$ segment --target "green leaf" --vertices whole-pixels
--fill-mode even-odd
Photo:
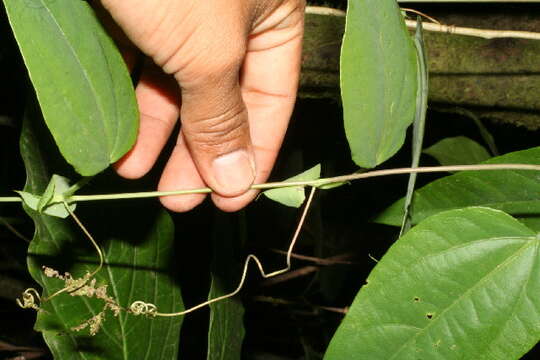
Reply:
[[[272,189],[264,191],[263,194],[269,198],[284,205],[297,208],[301,206],[305,199],[305,195],[304,186],[298,186],[294,187],[289,187]],[[319,163],[318,165],[284,181],[289,182],[317,180],[320,176],[321,167]]]
[[[44,192],[41,196],[38,202],[37,207],[37,211],[41,213],[42,211],[43,213],[44,208],[49,205],[50,201],[52,200],[55,193],[55,189],[56,185],[54,180],[51,180],[47,186]]]
[[[472,120],[475,124],[479,131],[480,135],[490,151],[490,155],[495,156],[500,156],[499,151],[496,144],[493,136],[483,123],[481,119],[472,111],[462,108],[457,107],[453,107],[448,109],[443,108],[439,108],[438,111],[446,112],[453,114],[459,114]]]
[[[109,295],[116,299],[123,308],[128,308],[133,301],[140,300],[155,304],[160,312],[180,311],[183,307],[179,288],[175,282],[174,245],[174,226],[168,214],[156,202],[97,203],[81,206],[77,214],[99,243],[105,255],[106,266],[96,275],[97,285],[107,285]],[[70,328],[81,324],[102,310],[104,304],[99,300],[73,296],[65,293],[41,304],[42,310],[38,312],[35,328],[42,333],[46,342],[56,359],[88,360],[93,359],[123,360],[132,359],[177,359],[179,334],[182,318],[154,318],[136,317],[123,311],[116,317],[108,310],[101,330],[94,336],[89,336],[88,331],[74,332]],[[81,230],[72,220],[46,216],[26,207],[35,224],[36,232],[28,251],[28,267],[32,276],[43,289],[43,296],[48,296],[63,287],[63,281],[45,276],[41,266],[47,266],[63,273],[67,271],[77,278],[97,268],[98,262],[97,254]],[[27,111],[22,133],[20,146],[27,173],[26,193],[41,194],[45,189],[53,172],[65,173],[70,171],[55,148],[35,106]],[[111,172],[94,180],[93,186],[106,185],[118,188],[126,185]]]
[[[417,86],[417,74],[415,49],[398,6],[395,0],[354,0],[348,2],[346,25],[341,55],[341,89],[343,104],[345,128],[353,159],[359,167],[371,168],[383,162],[397,152],[404,142],[407,127],[414,121]]]
[[[67,178],[54,174],[47,186],[44,192],[41,196],[22,191],[15,191],[20,195],[23,200],[24,204],[33,210],[45,214],[62,218],[65,218],[69,216],[69,212],[67,211],[63,202],[65,193],[70,189],[69,182]],[[69,204],[69,209],[73,212],[76,208],[76,204],[74,203]],[[70,199],[64,199],[68,201]]]
[[[413,209],[412,222],[416,223],[432,215],[442,211],[470,206],[484,206],[504,211],[517,216],[540,216],[540,172],[520,170],[498,170],[496,171],[471,171],[463,172],[437,180],[416,191],[412,204]],[[511,153],[490,159],[482,164],[508,164],[512,163],[533,164],[540,164],[540,147]],[[379,215],[375,221],[380,223],[397,226],[401,225],[401,218],[403,214],[403,198],[393,204]]]
[[[486,127],[483,123],[481,119],[473,113],[465,109],[464,113],[474,121],[479,130],[480,134],[484,141],[487,145],[490,151],[492,156],[498,156],[500,155],[493,136]]]
[[[535,231],[540,233],[540,216],[534,216],[530,217],[524,217],[518,218],[519,221],[529,228]]]
[[[106,33],[87,2],[78,0],[4,0],[9,20],[39,101],[46,122],[63,156],[81,175],[90,176],[102,171],[128,151],[135,141],[138,129],[138,113],[131,79],[121,56],[112,40]]]
[[[422,222],[397,241],[372,271],[331,342],[325,360],[358,359],[410,360],[423,359],[518,359],[540,340],[540,302],[537,295],[540,290],[540,276],[537,270],[540,266],[539,248],[540,236],[503,212],[486,208],[468,208],[440,213]]]
[[[238,224],[238,214],[232,214],[216,213],[214,224],[213,245],[213,253],[211,271],[211,286],[208,299],[213,299],[230,293],[237,287],[241,273],[241,267],[242,263],[238,261],[241,254],[239,240],[243,231]],[[244,308],[241,301],[237,296],[214,303],[210,305],[210,315],[208,339],[208,360],[240,360],[243,340],[245,333],[243,324]]]
[[[445,138],[422,152],[433,157],[442,165],[458,165],[477,164],[487,160],[491,157],[487,150],[484,147],[473,140],[463,136],[459,136],[457,137]]]

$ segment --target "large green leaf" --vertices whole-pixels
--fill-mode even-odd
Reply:
[[[540,301],[537,295],[540,291],[539,255],[540,235],[503,212],[487,208],[468,208],[441,213],[427,219],[398,240],[377,265],[360,291],[330,344],[325,359],[329,360],[356,359],[385,360],[450,359],[518,359],[540,340]]]
[[[540,216],[540,173],[535,171],[504,170],[496,171],[475,171],[463,172],[437,180],[416,191],[412,204],[412,222],[417,223],[423,219],[440,211],[471,206],[485,206],[501,210],[519,216]],[[540,164],[540,146],[526,150],[511,153],[488,160],[482,164],[506,164],[511,163]],[[374,220],[377,222],[397,226],[401,225],[401,218],[403,214],[403,198],[393,204]]]
[[[433,157],[442,165],[456,165],[477,164],[487,160],[491,157],[486,149],[475,141],[465,136],[457,136],[443,139],[425,150],[423,152]]]
[[[159,205],[146,202],[126,203],[98,203],[79,207],[77,213],[100,244],[105,254],[106,266],[96,275],[97,285],[108,285],[108,294],[116,299],[123,308],[128,308],[133,301],[140,300],[156,304],[161,313],[182,310],[182,302],[179,288],[174,279],[174,226],[169,216]],[[89,336],[88,331],[75,332],[69,329],[83,323],[100,312],[104,305],[102,301],[66,294],[62,294],[42,304],[35,328],[41,332],[56,359],[106,359],[110,360],[165,359],[176,359],[181,318],[154,318],[136,317],[123,311],[116,318],[109,310],[101,330],[94,336]],[[98,263],[96,251],[72,220],[48,216],[26,208],[35,223],[36,231],[29,248],[28,268],[32,276],[43,288],[43,295],[47,296],[63,287],[63,281],[45,276],[41,266],[47,266],[63,273],[68,271],[77,278],[96,268]],[[21,139],[21,150],[27,173],[26,191],[40,195],[45,189],[53,172],[65,173],[69,169],[55,148],[35,105],[27,114]],[[100,183],[113,184],[118,181],[112,173],[104,178],[95,180],[93,186],[97,187]]]
[[[96,174],[106,168],[129,150],[136,137],[138,126],[138,116],[136,102],[130,77],[122,58],[112,40],[105,32],[86,1],[78,0],[4,0],[10,23],[22,54],[46,121],[63,156],[81,174],[87,176]]]
[[[244,229],[240,229],[238,222],[238,214],[229,214],[217,213],[215,217],[213,240],[213,249],[211,283],[209,299],[213,299],[230,293],[237,287],[241,272],[241,264],[239,260],[240,239]],[[244,308],[241,301],[237,296],[214,303],[210,305],[210,315],[208,339],[208,347],[207,360],[241,360],[241,350],[245,332],[243,322]]]
[[[348,4],[345,33],[341,53],[341,89],[344,113],[345,128],[353,159],[361,167],[371,168],[383,162],[397,152],[403,144],[407,127],[414,121],[417,85],[416,61],[414,45],[406,28],[399,8],[395,0],[350,0]]]

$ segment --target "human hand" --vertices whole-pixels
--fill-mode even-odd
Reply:
[[[213,189],[212,199],[219,208],[226,211],[237,211],[255,198],[257,192],[248,188],[253,184],[267,181],[281,145],[295,101],[300,68],[303,27],[304,0],[101,0],[102,4],[132,43],[158,65],[146,65],[136,89],[140,113],[140,129],[136,143],[131,151],[115,165],[116,171],[125,178],[140,178],[150,170],[170,135],[179,116],[182,124],[176,145],[165,167],[158,187],[160,191],[201,188],[207,186]],[[203,201],[205,194],[161,197],[161,202],[172,211],[188,211]]]

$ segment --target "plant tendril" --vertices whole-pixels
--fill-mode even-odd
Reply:
[[[99,264],[97,268],[92,272],[87,272],[82,278],[76,279],[66,279],[66,286],[44,299],[45,302],[53,298],[62,293],[66,292],[70,293],[78,290],[85,286],[88,282],[91,279],[102,269],[104,262],[104,257],[102,252],[99,246],[93,237],[80,220],[70,208],[65,199],[63,202],[64,206],[79,227],[90,241],[96,250],[98,254],[99,258]]]
[[[157,311],[157,307],[153,304],[149,303],[146,303],[142,301],[136,301],[131,304],[128,311],[137,316],[140,315],[152,316],[156,316]]]
[[[32,288],[28,288],[23,292],[22,297],[22,302],[21,299],[16,299],[16,302],[21,308],[26,309],[30,309],[39,310],[39,306],[41,301],[41,298],[39,293],[36,289]]]
[[[245,261],[241,278],[236,289],[230,293],[207,301],[180,312],[170,313],[163,313],[157,312],[157,307],[153,304],[140,301],[135,301],[130,307],[130,312],[136,315],[145,315],[165,317],[183,316],[189,313],[216,302],[218,302],[234,296],[240,292],[245,282],[250,261],[252,260],[257,266],[262,277],[266,279],[282,274],[290,270],[291,266],[291,260],[293,251],[311,205],[315,193],[317,188],[311,186],[311,190],[305,205],[299,222],[296,228],[287,252],[286,263],[286,267],[284,268],[270,273],[266,273],[260,260],[253,254],[248,255]]]
[[[103,253],[101,249],[93,237],[80,220],[75,214],[69,207],[68,203],[64,199],[63,203],[66,209],[77,224],[90,241],[96,250],[98,254],[99,258],[99,264],[97,268],[91,273],[90,277],[94,276],[102,269],[104,262],[104,257]]]

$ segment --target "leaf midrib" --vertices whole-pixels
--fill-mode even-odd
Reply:
[[[121,348],[122,348],[123,359],[128,360],[127,341],[127,335],[124,326],[125,320],[125,316],[122,311],[116,318],[119,325],[122,340],[122,344]],[[106,262],[104,265],[107,270],[107,274],[109,278],[111,287],[115,298],[118,300],[120,299],[118,290],[112,273],[111,268]],[[135,246],[132,252],[133,259],[135,259],[136,257],[137,248]],[[113,253],[112,248],[113,244],[113,240],[110,243],[109,253],[111,254]],[[131,276],[133,277],[136,275],[134,274]],[[132,263],[135,261],[133,260]]]
[[[105,137],[107,138],[108,135],[105,129],[105,112],[101,104],[97,100],[95,95],[97,92],[87,73],[86,69],[81,62],[70,40],[61,27],[52,11],[43,0],[39,0],[43,5],[56,27],[58,31],[62,36],[67,46],[76,62],[79,66],[83,74],[87,84],[92,92],[92,101],[94,102],[99,114],[100,120],[98,123],[100,124]],[[107,140],[107,150],[110,155],[111,150]]]
[[[465,291],[443,310],[436,318],[431,321],[420,331],[404,343],[388,360],[394,360],[406,346],[410,345],[412,341],[416,339],[427,331],[431,327],[444,317],[442,316],[446,313],[462,300],[465,296],[477,288],[479,285],[484,283],[489,278],[503,269],[508,265],[517,257],[531,246],[537,246],[539,241],[535,236],[528,237],[523,236],[524,241],[528,239],[532,241],[526,241],[524,245],[505,260],[496,266],[472,286]],[[498,238],[493,238],[494,240]]]

